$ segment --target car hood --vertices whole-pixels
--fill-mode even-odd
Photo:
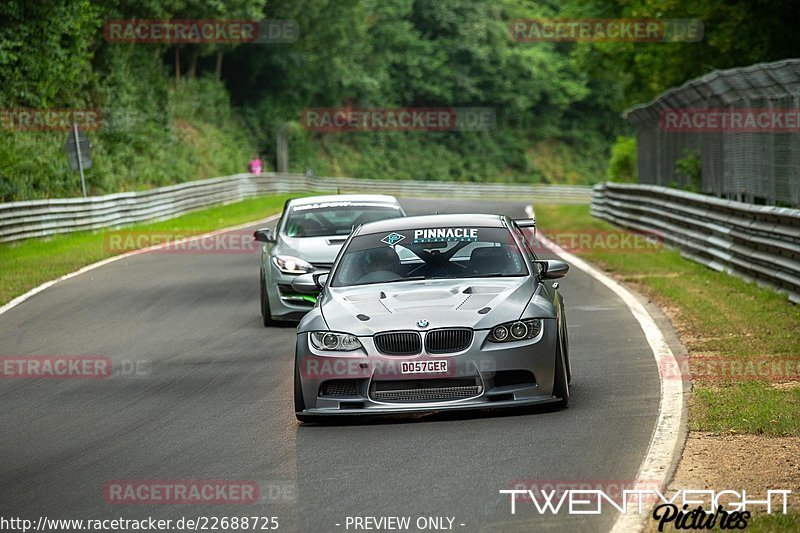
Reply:
[[[425,319],[428,323],[427,329],[458,326],[479,329],[488,329],[500,323],[516,320],[520,317],[530,301],[537,286],[536,280],[528,277],[499,279],[430,280],[389,283],[355,287],[328,288],[320,303],[322,314],[330,330],[350,333],[361,336],[368,336],[380,331],[413,329],[418,330],[417,322]]]
[[[272,255],[291,255],[312,263],[332,263],[348,236],[313,237],[295,238],[281,236],[279,244],[273,250]]]

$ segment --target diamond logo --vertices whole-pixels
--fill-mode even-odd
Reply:
[[[380,240],[390,246],[393,246],[405,239],[405,236],[395,232],[392,232]]]

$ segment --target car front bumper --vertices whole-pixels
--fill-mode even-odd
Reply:
[[[389,356],[378,353],[372,337],[359,337],[364,349],[345,353],[320,352],[310,347],[308,341],[309,332],[297,335],[296,363],[305,409],[302,414],[308,416],[356,415],[425,412],[522,406],[559,401],[553,395],[557,336],[555,319],[543,320],[543,330],[539,337],[528,341],[494,343],[487,341],[488,331],[475,331],[471,347],[455,354],[430,354],[425,352],[414,356]],[[405,361],[444,361],[448,362],[447,372],[436,374],[405,374],[401,372],[401,363]]]
[[[270,261],[268,273],[265,278],[267,294],[272,318],[276,320],[298,320],[314,307],[317,294],[300,294],[292,289],[291,284],[297,275],[281,273]]]

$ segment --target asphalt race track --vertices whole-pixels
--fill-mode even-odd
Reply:
[[[659,374],[643,333],[623,302],[598,282],[574,268],[560,284],[567,303],[573,376],[571,405],[567,410],[482,413],[371,420],[333,426],[299,425],[294,419],[292,397],[294,328],[265,329],[260,322],[258,294],[258,254],[152,252],[127,258],[59,283],[0,316],[0,356],[51,355],[100,355],[110,357],[116,374],[106,379],[1,379],[0,515],[28,518],[148,518],[278,516],[281,531],[346,531],[347,516],[404,516],[452,517],[455,531],[602,531],[610,528],[616,516],[610,509],[598,516],[539,515],[528,502],[518,502],[517,514],[511,515],[509,496],[497,493],[517,481],[540,484],[579,483],[611,487],[634,480],[658,416]],[[110,480],[253,480],[260,486],[258,502],[244,505],[138,505],[106,503],[104,487]],[[404,200],[408,214],[439,212],[503,212],[522,218],[524,203]]]

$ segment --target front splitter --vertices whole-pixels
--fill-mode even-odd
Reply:
[[[307,417],[318,417],[322,418],[346,416],[352,417],[378,415],[399,415],[413,413],[418,414],[422,413],[429,414],[444,412],[492,410],[502,408],[522,407],[557,403],[561,399],[554,397],[542,397],[540,398],[529,398],[517,400],[510,400],[487,402],[474,402],[443,405],[429,404],[423,405],[370,407],[351,409],[307,409],[297,414]]]

